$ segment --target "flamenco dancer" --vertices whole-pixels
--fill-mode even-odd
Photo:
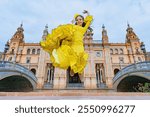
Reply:
[[[83,13],[87,15],[86,16],[85,18],[81,15],[78,14],[74,16],[75,22],[75,24],[72,24],[60,25],[56,28],[52,30],[51,34],[48,34],[45,41],[41,41],[40,44],[42,48],[50,54],[50,59],[53,65],[53,66],[61,68],[66,69],[70,68],[72,74],[82,74],[83,71],[86,65],[88,57],[88,55],[84,50],[83,42],[83,38],[85,33],[89,27],[93,19],[93,17],[89,14],[88,10],[87,12],[85,9]]]

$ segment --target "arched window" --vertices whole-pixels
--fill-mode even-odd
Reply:
[[[12,61],[12,57],[10,57],[8,61]]]
[[[27,54],[30,54],[30,49],[27,49]]]
[[[113,54],[113,49],[110,49],[110,54]]]
[[[142,62],[142,61],[141,57],[138,57],[138,61],[141,62]]]
[[[37,49],[37,54],[40,54],[40,49]]]
[[[124,58],[123,57],[119,57],[119,63],[124,63]]]
[[[47,83],[51,85],[53,85],[54,79],[54,65],[53,67],[52,63],[48,63],[47,66],[47,76],[45,80],[46,85]]]
[[[35,49],[32,49],[32,54],[35,54]]]
[[[96,77],[97,83],[97,87],[103,87],[104,85],[105,83],[106,85],[106,80],[104,75],[105,73],[104,72],[104,68],[103,64],[99,63],[96,63],[95,66]]]
[[[116,75],[119,71],[120,70],[116,68],[115,70],[114,68],[114,75]]]
[[[136,54],[140,54],[139,49],[140,48],[135,48],[136,50]]]
[[[14,49],[12,49],[12,54],[14,54]]]
[[[120,54],[124,54],[122,47],[120,50]]]
[[[36,69],[32,68],[31,70],[35,76],[36,73]]]
[[[31,57],[26,57],[26,63],[30,63]]]
[[[118,49],[115,49],[115,54],[118,54]]]

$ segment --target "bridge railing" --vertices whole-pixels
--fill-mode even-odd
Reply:
[[[3,71],[8,70],[13,71],[17,71],[26,75],[30,77],[31,77],[36,83],[37,79],[33,73],[28,69],[25,67],[18,64],[7,61],[0,61],[0,71],[5,70]]]
[[[133,64],[130,65],[122,69],[117,73],[113,79],[113,83],[114,82],[119,78],[125,74],[133,72],[144,71],[145,71],[149,70],[150,72],[150,61],[144,61],[146,62],[141,62]]]

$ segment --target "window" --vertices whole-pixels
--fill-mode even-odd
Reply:
[[[27,49],[27,54],[30,54],[30,49]]]
[[[142,61],[141,57],[138,57],[138,61],[141,62],[142,62]]]
[[[110,49],[110,54],[113,54],[113,49]]]
[[[14,54],[14,49],[12,49],[12,54]]]
[[[119,71],[120,70],[116,68],[115,70],[114,68],[114,75],[116,75]]]
[[[138,48],[134,48],[136,49],[136,54],[140,54],[139,49]]]
[[[35,49],[32,49],[32,54],[35,54]]]
[[[122,47],[120,50],[120,54],[124,54]]]
[[[120,63],[124,63],[124,58],[123,57],[119,57],[119,61]]]
[[[96,77],[97,83],[97,87],[101,87],[105,85],[102,85],[106,83],[106,80],[104,74],[104,67],[102,63],[96,63],[95,66]]]
[[[40,54],[40,49],[38,49],[37,52],[37,54]]]
[[[10,57],[8,61],[12,61],[12,57]]]
[[[50,63],[47,64],[48,69],[47,70],[47,74],[46,83],[48,83],[52,85],[53,85],[54,77],[54,66]]]
[[[115,49],[115,54],[118,54],[118,49]]]
[[[31,57],[27,57],[26,59],[26,63],[30,63]]]
[[[36,69],[32,68],[31,70],[35,76],[36,73]]]

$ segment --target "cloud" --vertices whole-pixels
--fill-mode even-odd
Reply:
[[[40,42],[44,28],[47,23],[49,27],[49,31],[54,28],[61,24],[70,23],[75,13],[82,13],[83,10],[86,9],[94,16],[94,20],[92,26],[94,30],[94,39],[101,40],[101,36],[102,24],[104,24],[108,32],[110,42],[116,42],[120,43],[125,42],[125,38],[127,25],[127,21],[128,21],[140,39],[146,43],[146,48],[150,51],[149,43],[149,39],[150,35],[148,31],[150,30],[150,9],[149,11],[150,1],[148,0],[128,0],[124,1],[120,0],[112,1],[114,0],[56,0],[31,0],[33,1],[25,0],[7,0],[3,1],[0,1],[0,26],[1,24],[0,31],[0,51],[3,51],[4,45],[7,40],[11,38],[22,21],[23,21],[24,32],[25,36],[25,42]]]

